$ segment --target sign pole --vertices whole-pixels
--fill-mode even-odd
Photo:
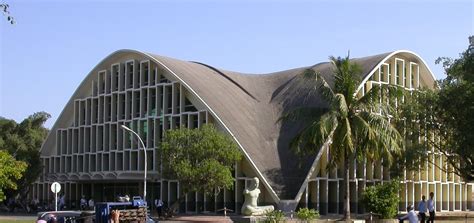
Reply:
[[[57,206],[58,202],[57,197],[57,192],[55,192],[55,211],[57,211]],[[55,187],[56,188],[56,184]],[[57,191],[58,190],[56,190],[56,191]]]
[[[58,200],[57,195],[60,191],[61,189],[61,185],[57,182],[53,182],[53,184],[51,186],[51,190],[55,195],[55,211],[57,211],[58,207],[57,208],[58,204]]]

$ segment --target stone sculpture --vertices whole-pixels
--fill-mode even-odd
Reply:
[[[257,203],[258,197],[260,193],[259,186],[259,180],[257,177],[253,177],[250,187],[246,188],[243,193],[245,197],[245,200],[243,205],[241,211],[242,214],[248,216],[254,216],[263,215],[266,213],[274,210],[274,206],[273,205],[265,206],[258,206]]]

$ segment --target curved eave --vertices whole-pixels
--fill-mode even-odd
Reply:
[[[74,100],[77,96],[80,91],[85,85],[87,83],[90,81],[89,79],[101,66],[102,65],[107,61],[116,56],[120,54],[129,52],[132,53],[141,53],[139,52],[134,50],[126,49],[122,49],[114,52],[109,55],[101,60],[100,62],[96,64],[93,68],[78,86],[66,104],[66,106],[61,112],[50,130],[54,130],[54,131],[49,131],[45,141],[43,143],[40,149],[40,154],[47,143],[48,144],[50,139],[51,140],[55,140],[49,136],[53,135],[57,135],[55,131],[58,127],[59,127],[63,128],[67,126],[59,126],[62,124],[64,125],[65,123],[60,122],[64,117],[66,111],[67,106],[74,106]]]
[[[417,54],[411,51],[407,50],[398,50],[389,54],[380,61],[376,66],[372,68],[372,70],[365,75],[363,80],[355,92],[359,92],[364,85],[369,79],[376,71],[381,65],[394,56],[398,54],[406,54],[414,57],[421,62],[421,64],[427,71],[430,75],[431,81],[435,82],[436,78],[431,70],[427,65],[425,61]]]

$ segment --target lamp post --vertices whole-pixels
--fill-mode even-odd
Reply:
[[[124,125],[121,125],[121,129],[122,128],[134,134],[138,139],[141,144],[144,151],[144,186],[144,190],[143,199],[146,203],[146,186],[147,168],[147,154],[145,146],[142,140],[138,134],[131,129]]]

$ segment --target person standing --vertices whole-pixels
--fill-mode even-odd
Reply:
[[[9,197],[7,205],[11,213],[12,211],[12,214],[15,210],[16,204],[15,198],[11,196],[12,197]]]
[[[80,200],[80,208],[81,210],[85,210],[87,206],[87,200],[86,200],[84,195],[82,195],[82,198]]]
[[[154,204],[155,202],[155,206],[157,210],[158,216],[160,218],[162,214],[163,203],[161,199],[160,198],[156,198],[158,199],[155,199]]]
[[[59,208],[60,211],[64,209],[65,207],[65,194],[63,193],[60,197],[59,202],[58,200],[59,206],[58,204]]]
[[[35,212],[38,211],[40,203],[38,199],[39,198],[34,198],[32,202],[33,202],[33,209]]]
[[[94,204],[95,206],[94,201],[92,198],[88,201],[89,208],[90,210],[94,210],[95,209]]]
[[[405,220],[408,220],[409,223],[418,223],[418,218],[414,210],[414,209],[413,205],[409,205],[407,208],[407,215],[403,216],[404,217],[399,218],[399,222],[401,223]]]
[[[434,202],[433,197],[434,199],[434,194],[433,192],[429,192],[431,193],[429,194],[430,198],[427,202],[427,208],[429,212],[429,217],[427,222],[429,223],[431,223],[429,222],[434,223],[435,213]]]
[[[427,208],[425,198],[426,200],[425,194],[424,196],[423,194],[422,199],[418,205],[418,207],[419,215],[421,219],[420,218],[420,223],[425,223],[426,217]]]

